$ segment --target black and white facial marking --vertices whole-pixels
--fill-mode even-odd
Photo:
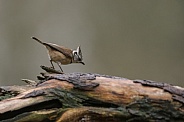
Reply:
[[[82,63],[83,65],[85,64],[81,61],[84,60],[82,58],[82,54],[80,46],[75,50],[73,50],[73,61],[76,63]]]

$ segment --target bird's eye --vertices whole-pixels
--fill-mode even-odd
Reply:
[[[76,62],[78,59],[78,57],[77,52],[73,52],[73,57]]]

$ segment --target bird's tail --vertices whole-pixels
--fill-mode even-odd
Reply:
[[[44,43],[40,40],[37,38],[33,36],[32,38],[31,36],[31,38],[44,45]]]

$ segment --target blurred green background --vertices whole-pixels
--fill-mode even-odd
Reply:
[[[46,50],[43,46],[30,38],[31,36],[35,36],[45,41],[54,43],[75,49],[79,45],[81,45],[85,64],[87,65],[73,64],[62,67],[65,72],[89,72],[112,75],[119,76],[131,79],[148,79],[160,82],[165,82],[177,85],[184,86],[184,33],[184,0],[1,0],[0,3],[0,85],[5,85],[24,84],[20,79],[25,78],[36,80],[36,76],[42,71],[39,66],[42,65],[50,66]]]

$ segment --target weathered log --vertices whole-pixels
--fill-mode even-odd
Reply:
[[[171,85],[166,83],[160,83],[152,81],[144,80],[131,80],[124,78],[106,75],[102,75],[90,73],[73,73],[63,74],[56,71],[52,72],[49,68],[41,67],[51,73],[42,73],[42,76],[37,77],[41,80],[37,84],[33,81],[27,81],[32,85],[20,86],[4,86],[0,87],[1,92],[0,93],[1,98],[0,105],[0,121],[14,121],[18,122],[27,121],[45,121],[72,122],[100,122],[104,121],[109,122],[119,122],[126,121],[130,122],[145,121],[167,121],[184,122],[184,89],[180,87]]]

